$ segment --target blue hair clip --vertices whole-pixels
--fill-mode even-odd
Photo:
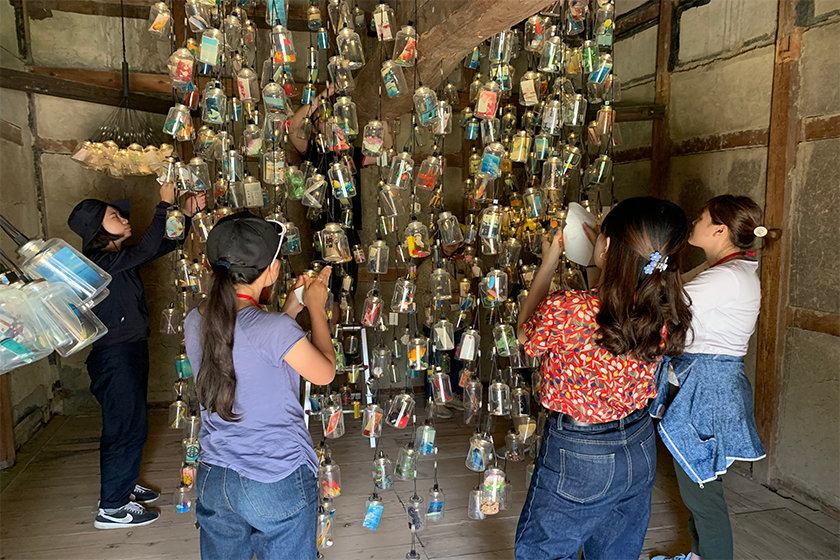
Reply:
[[[644,267],[644,271],[646,275],[651,275],[655,270],[664,271],[667,269],[668,258],[667,256],[663,258],[659,252],[655,251],[656,252],[651,253],[649,263]]]
[[[226,268],[226,269],[230,269],[231,265],[231,263],[225,260],[220,260],[216,261],[216,266],[222,266]]]

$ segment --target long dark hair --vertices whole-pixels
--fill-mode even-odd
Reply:
[[[758,205],[750,198],[745,196],[723,195],[711,199],[707,202],[701,211],[705,210],[709,212],[712,223],[716,225],[726,225],[729,231],[731,243],[738,248],[745,249],[751,248],[756,238],[754,231],[757,226],[761,225],[762,212]]]
[[[642,362],[652,362],[663,355],[674,356],[683,352],[691,320],[689,301],[680,277],[681,255],[688,238],[688,224],[684,211],[674,203],[650,197],[630,198],[615,206],[605,218],[602,229],[603,235],[610,239],[602,281],[599,287],[600,310],[596,318],[598,324],[597,343],[615,355],[629,354]],[[656,252],[668,260],[666,270],[657,269],[648,275],[644,269],[651,261],[651,254]],[[664,325],[667,333],[663,345],[662,330]]]
[[[212,283],[203,310],[203,322],[201,333],[202,358],[199,373],[196,377],[196,390],[199,402],[209,412],[214,412],[225,421],[236,422],[241,419],[233,410],[237,382],[233,359],[234,336],[238,305],[235,288],[235,284],[252,284],[265,270],[252,269],[247,272],[232,272],[225,266],[215,264],[212,268]],[[225,257],[224,260],[234,265],[243,265],[244,263],[232,257]]]
[[[113,234],[107,231],[101,224],[100,227],[93,239],[84,247],[84,252],[90,252],[103,250],[109,246],[113,242],[120,239],[122,236]]]

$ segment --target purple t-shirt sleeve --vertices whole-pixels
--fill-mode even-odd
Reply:
[[[244,317],[245,313],[240,314],[238,320],[243,321],[243,325],[249,339],[249,343],[266,363],[275,367],[281,366],[288,351],[304,337],[305,333],[295,320],[283,313],[263,313],[258,311]],[[254,323],[246,326],[245,323],[250,323]]]

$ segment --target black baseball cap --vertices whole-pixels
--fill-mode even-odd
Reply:
[[[85,199],[77,204],[72,211],[68,219],[68,227],[82,238],[83,244],[83,251],[97,234],[100,230],[106,211],[109,206],[116,208],[122,217],[130,219],[130,200],[126,199],[117,200],[109,203],[96,199]]]
[[[280,237],[272,224],[246,211],[243,211],[226,217],[219,221],[213,228],[208,236],[206,247],[206,253],[211,266],[222,265],[235,271],[251,269],[262,270],[268,267],[276,256],[280,241]]]

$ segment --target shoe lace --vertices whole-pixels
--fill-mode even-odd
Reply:
[[[143,492],[151,492],[151,489],[145,487],[138,484],[136,484],[134,489],[134,493]]]
[[[121,508],[131,513],[142,514],[146,512],[145,508],[141,505],[134,502],[129,502]]]

